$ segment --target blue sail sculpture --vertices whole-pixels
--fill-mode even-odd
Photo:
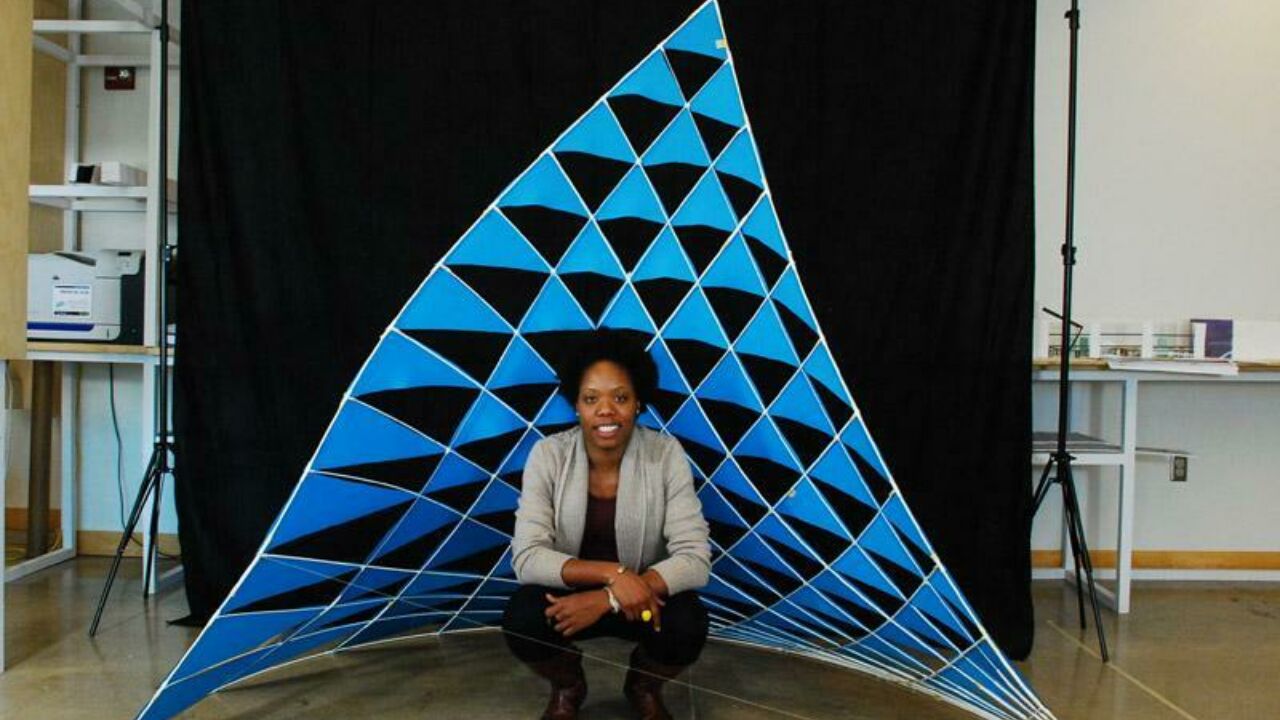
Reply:
[[[780,226],[740,96],[717,5],[709,0],[572,125],[514,181],[434,267],[383,336],[349,389],[314,457],[248,571],[139,716],[147,720],[172,717],[209,693],[284,663],[401,636],[497,626],[516,583],[508,551],[523,462],[537,439],[575,424],[572,408],[555,393],[558,354],[573,334],[608,326],[645,341],[660,370],[659,395],[641,421],[679,437],[688,453],[712,535],[713,575],[703,593],[716,639],[795,653],[901,682],[991,719],[1054,717],[990,638],[916,523],[868,432],[810,308]]]

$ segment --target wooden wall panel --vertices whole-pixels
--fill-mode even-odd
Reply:
[[[28,249],[28,173],[30,155],[32,56],[31,29],[33,7],[30,0],[10,0],[0,3],[0,358],[15,358],[25,355],[26,279],[26,256]]]
[[[65,149],[67,65],[58,59],[33,51],[30,148],[30,184],[64,184],[67,178],[67,161]],[[29,226],[29,250],[37,252],[62,250],[63,214],[59,209],[32,205],[30,209]],[[66,19],[66,2],[62,0],[35,0],[33,16],[40,19]],[[46,35],[46,39],[65,46],[65,35]]]

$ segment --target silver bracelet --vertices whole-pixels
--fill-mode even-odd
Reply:
[[[612,614],[617,614],[622,610],[619,602],[610,587],[606,586],[603,588],[606,593]]]

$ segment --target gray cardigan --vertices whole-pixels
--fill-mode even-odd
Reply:
[[[671,594],[702,587],[708,581],[710,570],[708,527],[695,494],[689,464],[678,439],[637,425],[621,460],[615,516],[616,541],[620,563],[640,573],[650,568],[660,573]],[[580,551],[589,489],[588,460],[580,427],[546,437],[535,445],[525,464],[512,545],[514,572],[521,583],[567,588],[561,576],[562,566]]]

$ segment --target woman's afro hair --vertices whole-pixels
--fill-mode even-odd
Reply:
[[[606,360],[616,363],[627,372],[639,403],[643,406],[648,404],[656,392],[658,371],[655,362],[640,344],[627,335],[609,329],[599,329],[583,336],[581,343],[568,356],[561,370],[559,391],[571,404],[576,403],[581,382],[586,370],[597,362]]]

